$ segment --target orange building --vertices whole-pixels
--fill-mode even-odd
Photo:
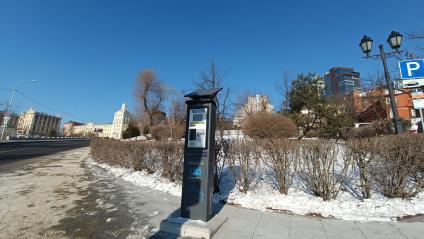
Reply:
[[[377,89],[370,93],[362,95],[361,100],[355,99],[361,103],[357,104],[360,105],[357,109],[359,110],[358,120],[361,122],[370,122],[375,120],[388,119],[393,119],[393,114],[390,103],[390,98],[387,89]],[[395,101],[396,99],[398,113],[400,118],[404,120],[411,120],[419,116],[414,108],[412,102],[414,94],[411,89],[406,89],[401,91],[396,89],[395,94]]]

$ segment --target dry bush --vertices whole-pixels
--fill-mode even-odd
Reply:
[[[297,145],[298,145],[297,141],[293,141],[286,139],[265,139],[260,142],[261,147],[267,156],[264,160],[264,164],[268,166],[272,171],[272,175],[275,188],[281,193],[287,195],[288,191],[292,184],[294,175],[291,171],[295,165],[294,163],[297,156],[298,149]]]
[[[184,137],[185,133],[185,123],[183,122],[178,122],[177,124],[171,125],[166,123],[162,123],[158,125],[153,126],[150,128],[150,132],[153,138],[157,140],[166,140],[172,136],[173,139],[175,139],[179,140]]]
[[[137,171],[143,170],[150,174],[160,171],[163,177],[165,177],[172,181],[181,180],[182,176],[183,148],[183,143],[174,141],[166,142],[143,142],[137,141],[133,142],[95,138],[91,140],[91,156],[97,161],[101,163],[106,163],[113,166],[116,165],[128,168],[132,168]]]
[[[224,170],[228,162],[228,161],[230,150],[231,143],[229,139],[220,138],[215,141],[215,152],[214,173],[214,193],[221,191],[220,190],[220,183],[222,179],[223,173]]]
[[[390,135],[373,138],[369,144],[368,149],[372,157],[372,162],[369,166],[370,177],[376,190],[380,191],[387,197],[392,198],[396,197],[405,198],[411,197],[422,191],[424,183],[424,135],[403,134],[401,135]]]
[[[306,190],[310,191],[313,195],[321,197],[327,201],[336,198],[340,190],[342,185],[346,180],[347,175],[350,164],[350,162],[346,160],[338,160],[338,156],[339,152],[337,144],[333,141],[327,140],[309,140],[307,141],[302,141],[299,147],[299,158],[297,166],[297,172]]]
[[[379,132],[373,125],[368,125],[366,126],[365,126],[357,128],[344,128],[342,131],[342,138],[346,140],[353,139],[364,138],[368,138],[377,136]]]
[[[242,128],[244,133],[249,136],[253,138],[276,138],[291,137],[297,135],[297,129],[295,123],[291,119],[280,114],[267,112],[261,112],[247,117],[243,124]]]
[[[156,146],[157,142],[143,142],[143,143],[146,147],[149,150],[146,150],[144,160],[144,165],[143,169],[149,174],[152,174],[156,172],[160,166],[160,159],[157,155],[157,153]]]
[[[184,138],[185,134],[186,127],[185,122],[186,121],[182,121],[177,123],[172,126],[172,138],[175,139],[179,140],[183,138]]]
[[[92,138],[90,143],[91,149],[91,154],[94,159],[102,163],[106,163],[110,165],[116,165],[129,168],[131,166],[130,161],[125,158],[127,153],[125,150],[127,145],[122,145],[118,140],[111,139]]]
[[[167,140],[171,135],[171,130],[169,126],[170,125],[164,124],[161,124],[153,126],[150,128],[150,132],[153,138],[157,140]]]
[[[135,171],[139,171],[147,169],[146,168],[146,164],[145,166],[146,160],[146,156],[147,152],[151,149],[144,143],[138,142],[128,142],[128,148],[129,152],[128,155],[128,159],[131,163],[132,167]]]
[[[260,154],[259,149],[256,142],[245,139],[241,139],[231,143],[229,150],[229,166],[237,182],[239,187],[239,191],[245,193],[256,186],[258,182],[258,171]]]
[[[346,155],[356,166],[359,171],[359,178],[360,182],[361,194],[363,199],[368,199],[371,197],[370,166],[372,156],[370,153],[370,149],[371,139],[365,139],[358,139],[348,140],[346,143]]]
[[[169,179],[171,181],[181,181],[182,177],[182,168],[183,156],[184,148],[182,143],[172,142],[156,142],[155,145],[161,162],[161,166],[162,176]]]
[[[387,119],[380,119],[382,120],[377,120],[372,122],[372,126],[374,127],[376,131],[376,135],[382,135],[393,134],[394,132],[394,127],[393,122]]]

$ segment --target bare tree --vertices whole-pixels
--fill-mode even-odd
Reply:
[[[178,98],[180,99],[176,99],[171,102],[170,109],[170,117],[168,118],[168,122],[170,126],[170,131],[171,129],[170,135],[171,139],[177,139],[177,140],[184,136],[185,132],[185,123],[186,111],[185,102],[183,101],[183,97]]]
[[[141,73],[137,79],[136,84],[135,93],[136,100],[139,104],[139,119],[140,125],[144,134],[148,133],[151,126],[153,126],[154,116],[156,114],[161,110],[164,102],[166,98],[166,89],[162,83],[158,79],[154,71],[147,69]]]
[[[284,113],[289,113],[289,98],[290,88],[290,84],[292,77],[292,75],[287,71],[285,72],[284,72],[282,77],[282,81],[278,83],[276,87],[277,91],[283,98],[284,99],[282,103],[281,110]]]
[[[224,86],[224,78],[225,74],[220,73],[214,61],[210,62],[210,69],[206,72],[201,72],[200,80],[195,82],[195,84],[198,88],[203,89],[220,88],[224,88],[218,95],[216,100],[217,104],[217,111],[216,115],[217,119],[217,129],[219,132],[221,137],[223,136],[224,126],[224,122],[226,118],[230,115],[231,104],[230,103],[230,94],[231,92],[229,88]]]
[[[383,109],[387,113],[387,106],[385,102],[386,98],[385,97],[384,91],[386,87],[383,73],[378,70],[376,70],[374,74],[368,74],[368,76],[362,79],[363,82],[362,87],[364,94],[361,98],[361,112],[367,109],[372,111],[374,115],[375,115],[379,118],[378,121],[386,117],[379,112]]]
[[[206,72],[202,72],[200,76],[200,80],[194,82],[197,87],[201,89],[224,88],[218,95],[216,100],[217,106],[216,112],[217,126],[219,141],[222,141],[224,140],[225,119],[229,116],[231,104],[230,101],[230,89],[224,85],[224,78],[225,74],[220,73],[214,61],[210,62],[210,69]],[[221,167],[225,167],[226,163],[226,158],[218,157],[219,154],[216,153],[214,167],[215,165],[214,174],[214,192],[220,192],[219,183],[221,180],[222,175],[218,165],[221,165]],[[218,142],[217,145],[222,143]]]
[[[246,107],[247,102],[248,104],[249,97],[253,97],[253,93],[249,90],[245,90],[242,92],[237,96],[234,104],[236,112],[236,117],[239,112],[247,116],[251,115],[253,113],[251,108],[250,107]]]
[[[414,46],[409,49],[405,50],[405,55],[407,59],[411,59],[423,57],[424,45],[424,32],[410,32],[412,33],[407,33],[405,37],[405,40],[414,42]]]

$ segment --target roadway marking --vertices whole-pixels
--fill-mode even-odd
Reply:
[[[31,148],[18,149],[12,150],[0,151],[0,155],[2,153],[14,152],[17,151],[21,151],[25,150],[39,148],[37,147],[29,147]]]

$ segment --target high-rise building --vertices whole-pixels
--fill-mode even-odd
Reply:
[[[127,109],[127,105],[126,104],[122,104],[121,109],[114,114],[114,119],[112,125],[111,135],[110,138],[121,139],[122,139],[122,134],[128,125],[129,119],[129,113]]]
[[[360,72],[355,72],[353,68],[343,67],[333,67],[325,74],[324,79],[324,86],[325,96],[329,97],[334,96],[349,94],[355,91],[361,91],[360,80]]]
[[[34,109],[30,108],[30,109],[23,113],[19,118],[17,128],[18,134],[22,134],[32,136],[54,136],[59,133],[61,118],[59,115],[55,116],[40,112],[36,112]]]

